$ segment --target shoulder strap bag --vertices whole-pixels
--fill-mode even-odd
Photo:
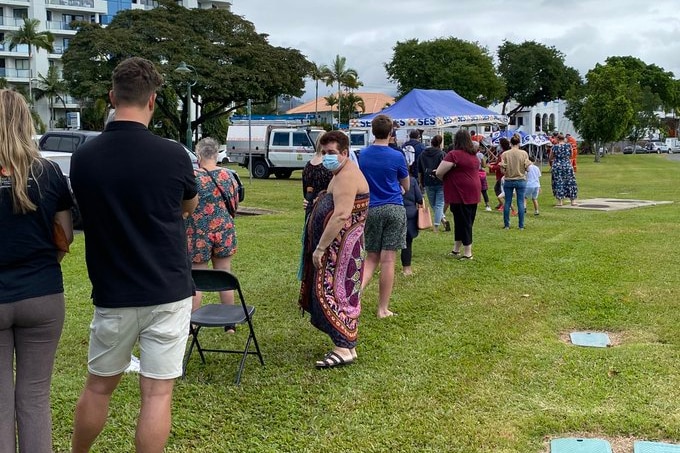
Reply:
[[[221,187],[216,180],[208,170],[202,167],[201,167],[211,179],[219,191],[224,201],[226,207],[228,211],[232,218],[234,218],[236,214],[236,210],[234,209],[232,204],[229,199],[226,195]]]

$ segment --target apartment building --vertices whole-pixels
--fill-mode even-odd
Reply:
[[[30,94],[38,84],[40,76],[46,76],[48,69],[54,65],[61,74],[61,57],[76,32],[69,24],[74,21],[86,21],[107,25],[118,11],[129,9],[151,9],[157,6],[157,1],[151,0],[0,0],[0,77],[4,77],[11,86],[21,86]],[[24,23],[24,18],[34,18],[40,21],[40,31],[50,31],[54,36],[54,51],[49,53],[44,50],[33,49],[33,55],[29,61],[28,45],[21,45],[11,50],[5,40],[10,33],[19,29]],[[67,112],[79,111],[79,106],[76,100],[67,96],[65,106],[60,103],[54,104],[55,120],[50,122],[49,100],[45,99],[35,101],[34,108],[48,128],[54,128],[59,124],[63,124]],[[196,0],[184,0],[178,2],[188,8],[230,8],[230,2],[221,0],[200,1]]]

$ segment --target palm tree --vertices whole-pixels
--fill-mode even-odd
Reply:
[[[324,80],[324,75],[329,69],[324,65],[320,66],[312,62],[312,70],[310,74],[311,78],[315,81],[315,123],[318,123],[318,107],[319,81]]]
[[[50,31],[38,31],[40,23],[39,19],[34,19],[25,17],[23,25],[16,31],[8,34],[5,41],[9,43],[9,50],[11,51],[18,46],[23,44],[28,45],[29,73],[29,102],[33,102],[32,95],[31,83],[32,75],[32,66],[33,46],[36,50],[43,49],[53,53],[54,50],[53,45],[54,37]]]
[[[330,67],[326,67],[322,74],[322,78],[325,82],[327,86],[331,86],[337,82],[338,116],[338,123],[341,123],[340,106],[341,87],[345,86],[349,88],[358,88],[361,84],[358,79],[358,75],[355,69],[346,67],[346,58],[336,55],[335,59],[332,63]]]
[[[332,124],[333,112],[333,106],[334,106],[339,104],[339,98],[337,97],[333,94],[330,95],[325,97],[324,98],[324,99],[329,107],[330,107],[331,115],[331,122]]]
[[[50,113],[50,122],[49,127],[52,128],[54,123],[54,101],[60,101],[66,110],[65,95],[67,92],[67,85],[65,81],[61,79],[55,66],[50,66],[46,76],[39,74],[38,78],[39,86],[36,90],[35,96],[35,100],[39,100],[44,97],[48,98]]]
[[[359,96],[351,92],[350,92],[342,96],[348,116],[348,120],[360,110],[363,114],[366,109],[364,100]]]

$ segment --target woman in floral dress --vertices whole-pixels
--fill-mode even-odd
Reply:
[[[557,205],[562,207],[564,198],[570,199],[572,206],[576,206],[576,200],[578,192],[574,171],[571,161],[572,148],[570,144],[566,142],[564,135],[560,133],[557,137],[558,141],[557,144],[553,145],[550,154],[549,161],[551,165],[552,183],[552,190],[554,195],[557,200]]]
[[[231,270],[231,258],[236,253],[237,245],[236,234],[233,215],[229,212],[235,213],[238,206],[238,185],[236,180],[228,169],[217,166],[218,142],[210,137],[197,142],[196,151],[200,168],[195,171],[199,202],[197,207],[193,213],[187,220],[188,251],[194,269],[203,269],[208,268],[208,264],[211,260],[213,269]],[[227,304],[234,304],[234,298],[233,291],[221,291],[220,296],[221,302]],[[193,300],[193,310],[200,308],[202,295],[198,290]]]

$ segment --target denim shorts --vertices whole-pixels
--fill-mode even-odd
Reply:
[[[140,375],[155,379],[172,379],[182,375],[182,363],[188,336],[192,304],[192,297],[180,301],[164,304],[141,307],[111,308],[96,307],[90,330],[90,337],[88,359],[88,371],[94,375],[106,377],[121,374],[130,365],[132,349],[139,338],[140,354]]]
[[[379,252],[383,250],[400,250],[406,248],[406,212],[403,205],[388,204],[369,209],[364,230],[365,248],[366,252]]]
[[[526,188],[525,194],[525,198],[535,200],[538,198],[540,187],[534,187],[532,188]]]

